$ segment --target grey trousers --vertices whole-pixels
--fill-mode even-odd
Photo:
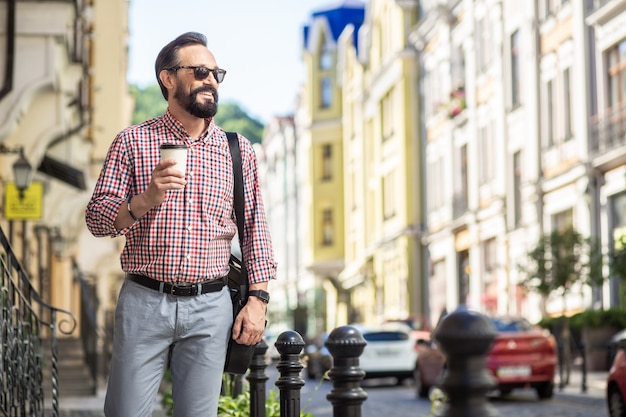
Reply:
[[[231,301],[227,285],[220,291],[189,297],[176,297],[147,288],[126,279],[120,292],[116,309],[112,356],[104,410],[106,417],[151,417],[163,374],[167,366],[169,347],[174,344],[171,361],[174,408],[174,417],[216,417],[221,386],[226,347],[233,321]]]

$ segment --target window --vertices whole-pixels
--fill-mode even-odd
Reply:
[[[517,151],[513,156],[513,184],[514,188],[513,193],[514,203],[514,223],[515,227],[519,227],[521,223],[521,217],[522,209],[521,211],[522,197],[521,191],[522,177],[522,173],[521,169],[522,165],[521,156],[521,152]]]
[[[332,144],[324,144],[322,147],[322,175],[321,179],[324,181],[328,181],[332,180],[333,174],[333,167],[332,148]]]
[[[545,85],[545,104],[544,121],[545,139],[544,144],[546,147],[550,147],[554,146],[554,120],[555,114],[554,110],[553,89],[553,81],[549,80]]]
[[[433,211],[444,207],[445,202],[444,199],[444,177],[445,179],[443,158],[440,157],[435,160],[429,162],[428,165],[427,178],[429,178],[426,191],[428,196],[427,202],[428,210]]]
[[[478,73],[484,73],[491,63],[493,51],[492,52],[491,37],[491,28],[487,17],[485,15],[476,22],[476,31],[477,43],[476,48]]]
[[[383,177],[382,185],[383,201],[383,216],[384,220],[390,219],[396,215],[396,206],[397,196],[395,184],[395,171],[392,171]]]
[[[513,108],[517,107],[520,103],[520,53],[519,49],[520,43],[519,39],[520,35],[517,29],[511,36],[511,104]]]
[[[333,98],[332,78],[328,76],[326,76],[321,78],[320,85],[320,108],[330,108],[332,104]]]
[[[381,119],[382,139],[384,141],[391,137],[394,133],[393,118],[394,111],[393,110],[393,90],[391,90],[382,98],[380,106],[381,115]]]
[[[609,106],[616,108],[625,103],[626,103],[626,38],[609,50],[607,52],[608,79],[609,97]]]
[[[552,230],[559,231],[563,231],[573,226],[573,213],[571,209],[569,209],[552,215]]]
[[[333,63],[333,55],[329,45],[326,41],[324,43],[320,52],[319,65],[320,70],[328,70],[332,69]]]
[[[322,215],[322,246],[329,246],[333,245],[334,241],[334,235],[333,214],[332,209],[324,209]]]
[[[489,126],[485,126],[479,129],[479,143],[478,143],[480,155],[479,180],[481,185],[488,183],[494,179],[495,175],[495,144],[493,138],[493,129]]]
[[[572,129],[571,110],[572,102],[571,104],[570,68],[566,68],[563,73],[563,107],[564,115],[563,119],[564,125],[564,140],[568,140],[572,138]]]

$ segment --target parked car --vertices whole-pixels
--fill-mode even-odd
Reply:
[[[414,350],[415,340],[412,336],[412,328],[402,323],[385,323],[378,325],[367,325],[357,324],[351,325],[359,331],[367,343],[362,354],[359,359],[359,367],[365,371],[365,379],[389,377],[395,377],[399,385],[404,381],[413,377],[414,364],[418,353]],[[332,366],[332,358],[325,345],[317,349],[310,347],[310,352],[307,352],[307,377],[319,380]]]
[[[608,409],[610,417],[626,417],[626,411],[626,329],[617,333],[612,340],[612,345],[615,355],[607,377],[606,396]]]
[[[404,324],[398,323],[385,323],[378,325],[353,325],[360,332],[367,343],[362,354],[359,359],[359,365],[366,373],[365,378],[395,377],[399,385],[404,381],[413,377],[414,364],[418,353],[414,350],[415,340],[411,335],[412,329]]]
[[[533,325],[523,318],[515,317],[493,317],[491,319],[498,333],[490,350],[486,362],[487,368],[494,377],[501,395],[507,395],[515,388],[534,388],[539,399],[550,399],[553,395],[557,360],[556,339],[545,330]],[[418,353],[415,368],[417,395],[426,398],[431,387],[441,385],[445,369],[445,357],[434,342],[419,343],[416,349]]]

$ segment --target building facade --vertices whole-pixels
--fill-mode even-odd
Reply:
[[[81,292],[80,285],[75,279],[75,269],[83,268],[86,278],[94,277],[104,270],[103,265],[119,265],[98,258],[99,251],[114,252],[117,248],[104,241],[103,249],[97,249],[93,240],[85,241],[84,211],[107,148],[115,134],[129,122],[133,104],[128,94],[126,79],[128,44],[128,2],[124,0],[88,1],[16,1],[2,2],[0,9],[0,77],[3,81],[0,96],[0,190],[3,196],[3,208],[0,223],[31,280],[45,302],[74,313],[80,321]],[[15,194],[15,181],[11,166],[20,155],[15,150],[23,150],[23,155],[32,168],[32,184],[20,193]],[[96,292],[96,279],[90,279],[87,285]],[[72,336],[80,337],[79,326]]]

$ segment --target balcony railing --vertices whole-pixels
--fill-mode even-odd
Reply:
[[[626,143],[626,106],[622,106],[615,109],[612,109],[603,114],[595,116],[591,121],[590,144],[590,154],[594,157],[625,145]]]
[[[589,0],[586,5],[585,11],[585,15],[589,15],[593,13],[608,3],[611,0]]]
[[[76,320],[70,312],[56,308],[44,302],[32,284],[26,272],[17,259],[3,230],[0,227],[0,240],[2,247],[0,257],[0,415],[15,417],[42,417],[44,413],[44,395],[43,368],[50,365],[51,372],[53,417],[58,417],[58,358],[57,343],[58,333],[71,334],[76,327]],[[51,352],[44,357],[45,350],[47,345]],[[56,318],[59,312],[64,318]]]

